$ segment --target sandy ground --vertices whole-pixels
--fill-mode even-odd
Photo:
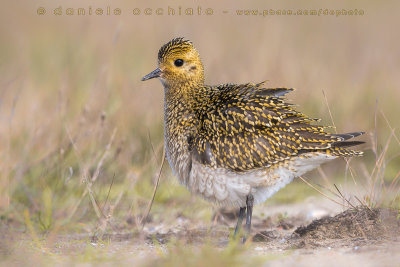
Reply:
[[[250,257],[261,257],[264,266],[396,266],[400,266],[400,222],[398,212],[393,210],[360,208],[344,210],[338,205],[327,200],[311,198],[302,203],[283,205],[256,207],[253,223],[252,235],[253,241],[245,245],[246,249],[244,253]],[[102,235],[102,241],[86,234],[58,235],[47,237],[46,251],[32,250],[32,242],[26,233],[23,238],[12,236],[3,226],[1,249],[7,265],[19,265],[27,263],[27,258],[17,258],[18,251],[21,247],[32,251],[28,255],[33,259],[41,253],[50,253],[57,256],[54,263],[64,266],[71,263],[71,255],[75,256],[89,249],[96,254],[96,250],[108,259],[104,265],[116,265],[147,264],[158,257],[161,252],[166,254],[172,241],[185,246],[200,247],[207,243],[217,250],[223,250],[228,246],[229,238],[235,224],[236,216],[235,212],[220,209],[214,216],[213,222],[208,225],[191,221],[190,218],[179,217],[173,225],[165,225],[159,222],[149,222],[141,234],[123,230]],[[13,246],[3,240],[11,240],[16,241]],[[44,260],[39,257],[36,261],[40,266]],[[113,255],[117,255],[115,262],[111,260]],[[101,261],[96,263],[102,265]]]

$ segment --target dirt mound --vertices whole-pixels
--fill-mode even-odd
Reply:
[[[370,239],[374,239],[393,236],[400,234],[400,220],[396,217],[400,215],[396,211],[387,209],[378,209],[358,208],[348,210],[333,217],[327,217],[314,221],[307,226],[298,227],[294,232],[294,234],[298,234],[300,237],[309,236],[315,239],[324,239],[329,238],[333,239],[352,238],[361,237]]]
[[[388,209],[371,209],[364,207],[361,207],[347,210],[333,217],[325,217],[314,221],[306,226],[301,226],[296,229],[287,241],[296,247],[313,246],[335,246],[336,244],[345,245],[345,243],[352,245],[362,244],[368,241],[370,243],[376,241],[397,239],[400,235],[400,224],[399,211]]]

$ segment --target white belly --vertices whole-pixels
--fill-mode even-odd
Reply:
[[[219,205],[224,206],[242,207],[246,205],[246,197],[250,192],[254,197],[254,204],[262,203],[271,196],[290,182],[295,178],[317,167],[323,163],[337,157],[315,152],[302,155],[302,157],[292,159],[278,166],[271,168],[261,168],[254,170],[245,172],[237,173],[221,168],[212,169],[197,162],[193,161],[188,183],[186,185],[192,192],[200,195],[206,199]]]

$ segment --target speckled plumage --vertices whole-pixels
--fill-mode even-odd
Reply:
[[[340,156],[357,156],[363,153],[349,149],[347,147],[363,143],[358,141],[345,141],[363,133],[359,132],[344,134],[328,134],[324,126],[314,125],[318,120],[310,118],[302,113],[295,110],[293,105],[286,102],[283,96],[294,90],[289,88],[266,88],[264,83],[228,84],[209,86],[204,84],[204,71],[199,55],[191,42],[178,37],[164,45],[158,52],[158,69],[143,78],[143,80],[159,77],[164,86],[165,100],[165,143],[169,163],[181,182],[193,192],[201,195],[206,199],[225,206],[235,206],[242,207],[246,205],[246,196],[252,194],[256,203],[261,203],[294,178],[318,166],[324,162]]]

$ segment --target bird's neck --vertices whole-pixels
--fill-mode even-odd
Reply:
[[[196,105],[196,102],[198,102],[198,95],[203,91],[205,87],[203,81],[198,82],[190,81],[186,82],[188,83],[170,84],[164,84],[165,99],[165,103],[167,106],[171,106],[171,108],[175,107],[187,110],[189,113],[192,112]]]

